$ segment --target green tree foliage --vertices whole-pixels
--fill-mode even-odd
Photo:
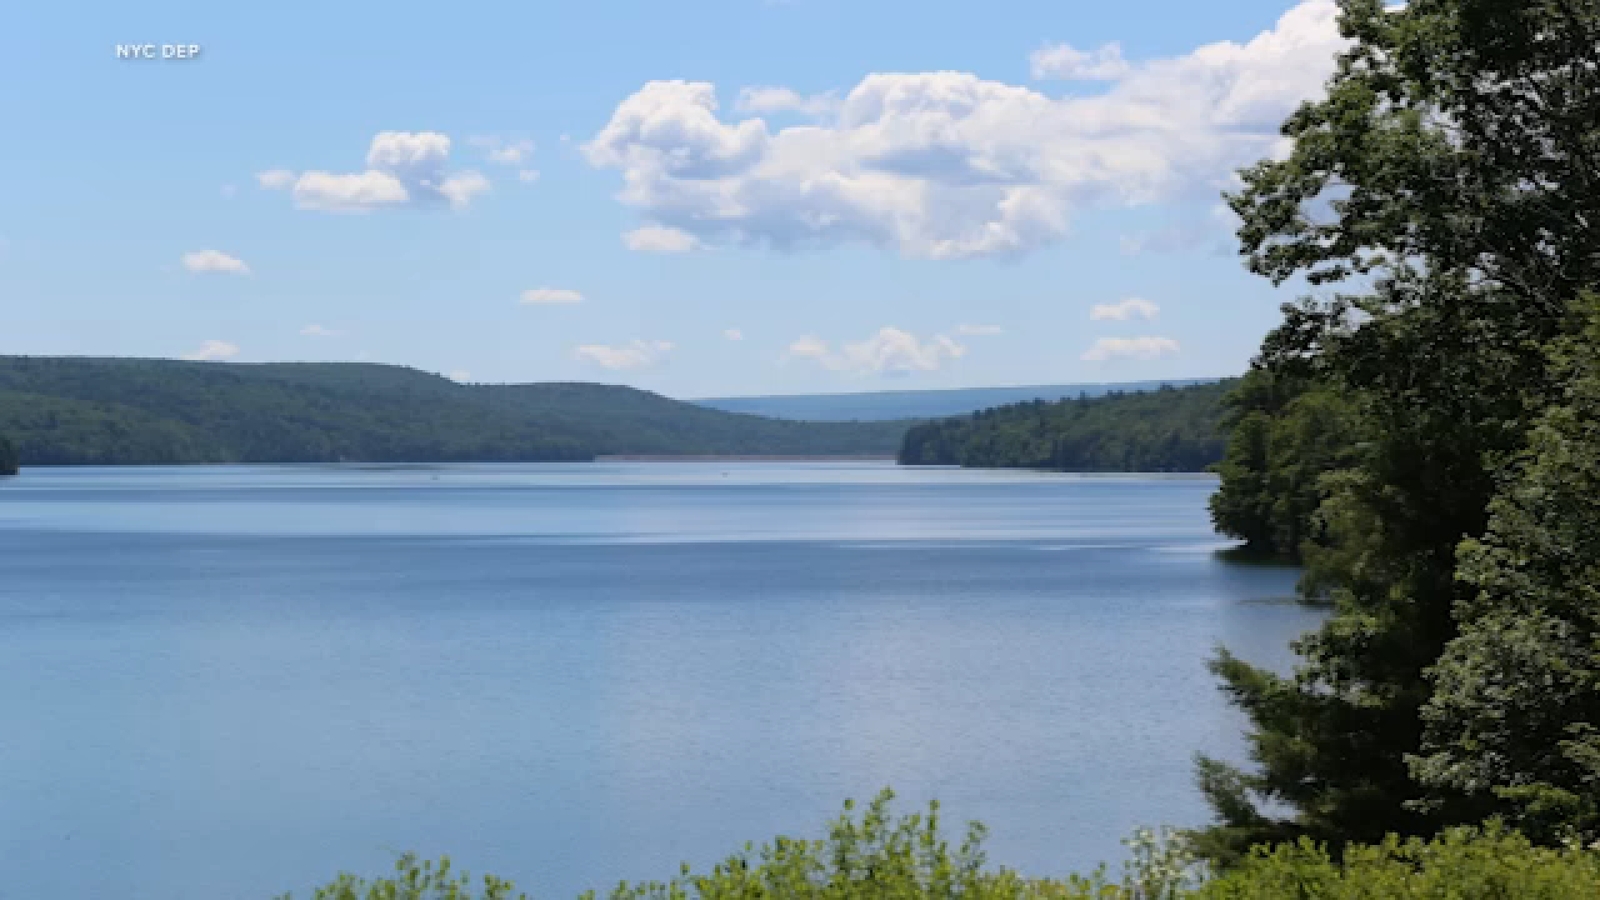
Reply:
[[[1462,633],[1450,642],[1434,671],[1435,693],[1424,709],[1424,750],[1412,763],[1421,783],[1467,794],[1531,834],[1547,840],[1600,837],[1600,303],[1586,333],[1559,345],[1551,362],[1567,386],[1561,399],[1542,415],[1523,458],[1490,508],[1491,516],[1486,536],[1463,542],[1460,552],[1462,578],[1478,592],[1461,600],[1455,613]]]
[[[1166,387],[1150,392],[1120,393],[1052,402],[1039,400],[981,411],[970,416],[939,420],[915,426],[905,435],[899,462],[908,465],[958,465],[972,467],[1010,467],[1080,471],[1201,472],[1221,458],[1225,442],[1220,429],[1222,402],[1230,382],[1178,388]]]
[[[1293,308],[1263,349],[1264,368],[1291,381],[1308,374],[1362,417],[1348,467],[1320,477],[1315,539],[1302,545],[1308,568],[1305,589],[1330,596],[1336,609],[1324,627],[1296,643],[1303,662],[1292,677],[1278,677],[1222,652],[1214,665],[1232,699],[1250,716],[1253,772],[1202,759],[1199,776],[1221,822],[1202,836],[1201,848],[1214,859],[1236,862],[1252,844],[1307,835],[1334,848],[1479,820],[1506,802],[1485,786],[1447,777],[1419,778],[1406,760],[1438,751],[1424,744],[1424,708],[1430,709],[1428,731],[1468,755],[1485,750],[1433,698],[1436,669],[1483,590],[1457,578],[1457,546],[1485,534],[1503,473],[1524,457],[1532,427],[1561,396],[1566,375],[1548,363],[1548,349],[1577,330],[1576,304],[1583,290],[1600,282],[1600,189],[1600,4],[1593,0],[1418,0],[1389,9],[1377,0],[1344,0],[1341,27],[1353,39],[1324,100],[1303,106],[1284,126],[1293,150],[1244,172],[1244,188],[1229,200],[1243,222],[1240,232],[1252,269],[1279,281],[1298,275],[1322,284],[1360,275],[1368,294],[1308,300]],[[1258,426],[1255,447],[1241,448],[1241,465],[1268,457]]]
[[[516,892],[511,882],[490,875],[482,877],[480,893],[469,874],[454,869],[448,856],[435,863],[407,853],[396,862],[395,876],[368,880],[351,873],[343,873],[332,882],[315,890],[312,896],[313,900],[527,900],[527,894]],[[290,895],[284,895],[279,900],[290,900]]]
[[[625,387],[585,384],[464,385],[408,368],[360,364],[280,364],[246,365],[155,360],[0,357],[0,431],[11,436],[23,461],[33,465],[80,464],[373,461],[377,462],[586,460],[609,454],[824,455],[893,453],[908,423],[801,423],[719,412]]]
[[[1243,540],[1253,552],[1299,561],[1304,542],[1320,537],[1315,515],[1329,492],[1328,475],[1354,466],[1362,418],[1352,404],[1337,391],[1318,384],[1289,379],[1258,361],[1227,397],[1223,427],[1229,436],[1225,454],[1216,469],[1220,476],[1220,487],[1209,503],[1214,524],[1220,532]]]
[[[953,849],[943,832],[937,803],[924,814],[894,817],[887,790],[858,815],[851,803],[821,841],[780,837],[758,848],[749,845],[701,875],[684,866],[671,881],[619,885],[608,894],[611,900],[1208,900],[1434,900],[1567,900],[1600,895],[1600,851],[1575,845],[1557,849],[1537,848],[1520,836],[1500,830],[1455,830],[1433,840],[1387,838],[1375,845],[1347,847],[1341,862],[1311,840],[1255,850],[1234,870],[1213,878],[1196,865],[1181,840],[1142,830],[1125,842],[1131,852],[1120,878],[1110,878],[1104,868],[1089,876],[1033,879],[1007,869],[987,867],[983,850],[984,828],[972,823],[963,841]],[[405,856],[392,876],[369,881],[347,873],[314,893],[313,900],[512,900],[515,889],[509,882],[487,876],[476,893],[473,880],[454,871],[447,859],[436,865]]]

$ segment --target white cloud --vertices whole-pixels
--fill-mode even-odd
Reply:
[[[713,84],[678,81],[649,82],[617,107],[607,124],[582,148],[590,165],[620,171],[620,199],[658,226],[681,229],[708,243],[756,243],[785,248],[823,243],[860,242],[891,248],[905,256],[935,259],[1019,254],[1063,238],[1073,217],[1091,209],[1149,204],[1198,188],[1210,190],[1238,166],[1280,148],[1279,123],[1302,101],[1320,92],[1344,43],[1336,29],[1336,0],[1303,0],[1267,31],[1245,43],[1219,42],[1180,56],[1130,64],[1101,94],[1058,97],[960,72],[869,74],[815,124],[773,129],[762,118],[723,117]]]
[[[618,345],[582,345],[574,348],[573,357],[591,362],[605,368],[617,370],[639,368],[651,366],[662,360],[674,347],[672,343],[664,341],[646,341],[637,339],[627,343]]]
[[[744,335],[741,329],[735,328],[727,328],[722,333],[724,338],[730,341],[740,341],[744,340]]]
[[[1133,338],[1100,338],[1080,357],[1086,361],[1101,362],[1116,358],[1128,358],[1144,360],[1151,360],[1179,353],[1179,344],[1171,338],[1146,336]]]
[[[535,148],[534,142],[526,139],[509,140],[496,136],[476,136],[469,139],[469,143],[483,150],[485,157],[492,163],[509,166],[520,166],[532,159]]]
[[[1090,320],[1101,321],[1107,320],[1124,321],[1134,319],[1152,320],[1159,315],[1159,307],[1156,303],[1136,297],[1130,297],[1115,303],[1094,305],[1090,312]]]
[[[338,212],[363,212],[382,207],[403,205],[410,202],[412,196],[403,183],[392,174],[375,170],[369,170],[361,173],[335,174],[319,171],[309,171],[301,175],[293,186],[293,195],[297,206],[303,209]]]
[[[967,348],[945,335],[936,335],[926,342],[919,340],[916,336],[896,328],[885,327],[863,341],[844,344],[835,352],[829,344],[814,336],[804,336],[791,343],[784,358],[809,359],[832,371],[856,374],[905,374],[916,371],[935,371],[946,363],[965,355]]]
[[[329,338],[341,336],[342,332],[329,329],[319,324],[310,324],[301,329],[299,333],[303,336],[318,338]]]
[[[241,259],[213,249],[184,253],[180,261],[186,270],[197,273],[222,273],[246,275],[251,274],[248,265]]]
[[[1004,333],[1004,329],[996,325],[960,324],[955,331],[962,336],[996,336]]]
[[[1120,44],[1113,42],[1104,45],[1092,53],[1078,50],[1065,43],[1046,45],[1030,55],[1030,68],[1033,79],[1088,80],[1114,81],[1127,75],[1132,67],[1123,57]]]
[[[294,184],[296,177],[295,172],[285,169],[274,169],[260,172],[255,175],[259,187],[263,189],[272,190],[286,189]]]
[[[520,303],[526,305],[576,304],[583,301],[583,295],[575,290],[546,287],[526,290],[520,295]]]
[[[303,209],[333,212],[362,212],[396,207],[464,209],[472,198],[489,190],[489,181],[477,171],[447,172],[451,143],[449,136],[435,132],[384,132],[375,135],[368,148],[365,170],[348,174],[316,170],[296,174],[281,168],[257,174],[258,183],[265,189],[291,188],[295,204]]]
[[[735,107],[737,111],[758,114],[781,112],[795,112],[811,116],[821,116],[836,110],[839,104],[837,96],[831,92],[809,96],[803,95],[789,88],[781,87],[747,87],[740,90]]]
[[[699,248],[702,244],[694,235],[681,229],[657,226],[645,226],[622,234],[623,240],[629,250],[658,253],[683,253]]]
[[[439,193],[447,199],[452,209],[465,209],[473,197],[490,189],[490,185],[487,179],[476,171],[469,170],[446,178],[439,186]]]
[[[199,349],[184,355],[183,359],[193,361],[213,361],[230,359],[238,355],[240,348],[230,342],[212,339],[204,341]]]
[[[539,178],[540,174],[537,170],[529,169],[522,169],[517,172],[518,180],[524,183],[531,183],[536,182]]]
[[[220,192],[223,198],[227,199],[231,199],[237,195],[237,187],[232,184],[226,184],[221,187]]]
[[[469,381],[471,377],[471,373],[466,370],[454,370],[448,373],[447,377],[451,380],[458,383],[465,383]]]

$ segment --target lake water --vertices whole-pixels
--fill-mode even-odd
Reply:
[[[1287,640],[1316,623],[1316,613],[1291,603],[1293,571],[1225,563],[1205,515],[1211,477],[1111,477],[915,469],[879,464],[614,463],[585,465],[392,467],[331,466],[30,470],[0,486],[0,898],[263,899],[353,870],[378,874],[408,848],[509,877],[543,900],[626,879],[665,878],[777,833],[817,835],[844,799],[896,787],[904,810],[937,796],[952,823],[979,818],[991,828],[990,861],[1055,875],[1122,857],[1118,840],[1137,824],[1201,825],[1207,813],[1191,782],[1195,752],[1240,756],[1240,720],[1219,697],[1203,661],[1219,641],[1255,661],[1284,666]]]

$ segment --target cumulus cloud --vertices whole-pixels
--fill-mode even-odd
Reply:
[[[412,196],[398,178],[386,172],[369,170],[363,173],[339,174],[317,171],[306,172],[298,178],[293,187],[293,195],[297,206],[304,209],[339,212],[363,212],[382,207],[403,205],[410,202]]]
[[[1084,361],[1102,362],[1118,358],[1127,358],[1143,360],[1151,360],[1179,353],[1179,343],[1173,339],[1162,337],[1145,336],[1132,338],[1100,338],[1081,357]]]
[[[518,180],[524,183],[535,183],[539,178],[540,174],[537,170],[527,169],[522,169],[517,172]]]
[[[1149,204],[1191,189],[1211,186],[1235,168],[1282,146],[1277,125],[1298,103],[1321,92],[1343,42],[1336,28],[1336,0],[1303,0],[1268,30],[1245,43],[1223,42],[1202,46],[1182,56],[1130,63],[1097,95],[1058,97],[960,72],[884,73],[866,77],[815,123],[773,129],[762,119],[723,115],[712,83],[661,80],[646,84],[616,108],[607,124],[582,147],[590,165],[619,171],[623,186],[618,198],[657,225],[683,230],[706,242],[757,243],[783,248],[822,243],[861,242],[890,248],[905,256],[931,259],[1015,255],[1063,238],[1073,216],[1091,209]],[[794,99],[770,93],[742,99],[770,107]]]
[[[520,295],[520,303],[526,305],[541,305],[572,304],[581,303],[584,299],[582,294],[575,290],[546,287],[526,290]]]
[[[247,263],[236,257],[211,249],[182,254],[181,263],[186,270],[197,273],[221,273],[247,275],[251,273]]]
[[[1004,329],[996,325],[962,324],[957,327],[956,332],[964,336],[995,336],[1004,333]]]
[[[458,383],[465,383],[469,381],[471,377],[471,373],[466,370],[453,370],[446,376],[451,380]]]
[[[681,229],[657,226],[644,226],[623,234],[623,241],[630,250],[642,252],[665,253],[683,253],[700,247],[701,243],[694,235]]]
[[[184,355],[183,359],[193,361],[213,361],[230,359],[238,355],[240,349],[237,345],[221,340],[212,339],[204,341],[199,349]]]
[[[727,328],[722,333],[724,338],[730,341],[742,341],[744,337],[742,330],[735,328]]]
[[[616,345],[589,344],[576,347],[573,352],[575,358],[587,361],[608,369],[619,370],[649,367],[661,361],[675,347],[672,343],[664,341],[648,341],[636,339],[627,343]]]
[[[831,371],[855,374],[877,374],[897,375],[920,371],[935,371],[950,361],[965,356],[967,348],[945,335],[936,335],[924,342],[908,332],[890,327],[885,327],[863,341],[843,344],[838,350],[832,349],[828,343],[814,336],[802,336],[788,347],[784,358],[810,360]]]
[[[299,333],[303,336],[318,338],[328,338],[340,336],[342,332],[329,329],[319,324],[310,324],[301,329]]]
[[[840,102],[833,92],[807,96],[786,87],[747,87],[740,90],[735,107],[737,111],[758,114],[785,112],[795,112],[812,116],[820,116],[834,111]]]
[[[289,189],[298,208],[331,212],[367,212],[388,207],[465,209],[474,197],[489,190],[489,180],[475,170],[447,171],[452,140],[446,135],[435,132],[386,132],[376,134],[369,145],[365,171],[346,173],[311,170],[298,174],[282,168],[256,174],[258,182],[265,189]]]
[[[1133,319],[1151,320],[1159,315],[1159,307],[1156,303],[1137,297],[1130,297],[1115,303],[1093,305],[1090,314],[1091,321],[1125,321]]]
[[[1123,57],[1120,44],[1114,42],[1104,45],[1092,53],[1078,50],[1065,43],[1046,45],[1029,56],[1032,78],[1040,79],[1114,81],[1127,75],[1133,69]]]

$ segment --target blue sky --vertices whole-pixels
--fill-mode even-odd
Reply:
[[[291,2],[246,7],[221,3],[31,4],[3,14],[12,39],[0,62],[6,164],[0,185],[0,353],[396,362],[475,381],[593,380],[631,384],[678,396],[927,388],[1237,374],[1296,287],[1275,289],[1241,267],[1218,195],[1238,165],[1280,150],[1275,123],[1324,81],[1338,46],[1330,0],[1212,4],[1150,0],[1117,3],[787,0],[419,5]],[[200,44],[197,60],[117,60],[117,43]]]

